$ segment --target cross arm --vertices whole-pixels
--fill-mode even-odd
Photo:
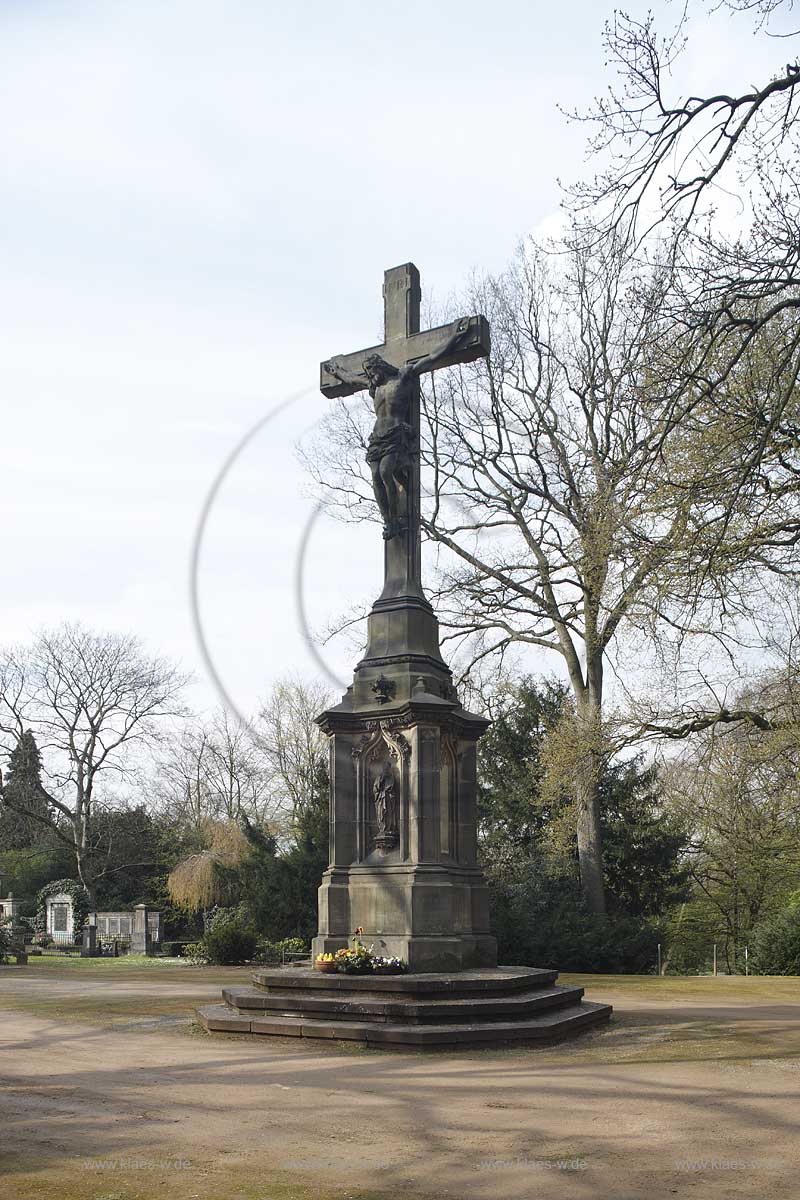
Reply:
[[[320,364],[320,389],[326,397],[333,398],[351,395],[368,387],[368,380],[363,368],[364,359],[373,354],[378,354],[390,361],[386,346],[382,344],[345,355],[336,355]],[[334,374],[329,369],[329,364],[335,364],[338,374]]]
[[[477,315],[456,321],[403,338],[399,338],[349,354],[335,356],[335,362],[346,382],[326,370],[326,362],[320,365],[320,389],[327,398],[343,397],[367,388],[368,382],[362,364],[369,355],[377,354],[399,369],[411,363],[420,363],[422,372],[468,362],[488,356],[490,349],[490,330],[485,316]],[[452,342],[451,346],[442,354],[442,349]],[[420,361],[430,359],[429,365]]]
[[[368,386],[368,382],[358,362],[347,363],[343,358],[337,358],[321,363],[321,375],[326,374],[335,379],[341,385],[355,391],[361,390]],[[358,356],[350,355],[351,360]],[[369,352],[364,352],[365,358]]]
[[[416,376],[457,363],[472,361],[489,350],[488,341],[484,350],[480,336],[480,322],[485,319],[479,316],[460,320],[441,328],[441,338],[427,350],[421,358],[416,355],[407,356],[408,365]],[[440,330],[435,329],[427,332],[436,335]]]

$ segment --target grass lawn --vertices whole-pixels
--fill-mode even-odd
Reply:
[[[661,1000],[670,1001],[712,1000],[724,1003],[726,999],[743,1001],[766,1000],[800,1002],[800,976],[675,976],[578,974],[565,973],[559,976],[559,982],[583,987],[594,992],[615,993],[633,999]]]
[[[87,971],[98,970],[117,970],[127,967],[163,969],[167,967],[191,967],[189,960],[181,958],[154,957],[143,955],[129,954],[116,957],[101,958],[83,957],[76,955],[57,956],[53,955],[41,956],[29,955],[27,965],[38,969],[61,968],[75,968]]]

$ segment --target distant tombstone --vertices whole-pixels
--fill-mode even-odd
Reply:
[[[82,930],[82,934],[81,957],[95,957],[99,955],[100,951],[98,947],[97,934],[97,928],[96,924],[85,924]]]
[[[10,893],[0,901],[0,925],[8,923],[11,933],[14,946],[13,951],[18,965],[24,965],[28,962],[24,947],[25,932],[19,921],[19,917],[21,906],[21,901],[17,899]],[[0,876],[0,886],[3,880]],[[0,897],[2,894],[2,889],[0,889]]]
[[[88,919],[89,923],[96,926],[98,940],[103,943],[116,945],[118,941],[129,944],[130,952],[151,954],[160,946],[162,939],[162,913],[158,910],[152,910],[146,905],[140,905],[133,911],[94,911],[89,913]],[[137,913],[144,909],[144,916],[137,931]]]
[[[72,944],[74,939],[74,920],[73,897],[67,893],[59,893],[46,898],[46,931],[54,942],[62,944]]]
[[[16,925],[21,907],[21,900],[14,898],[10,892],[6,897],[0,900],[0,923],[10,921],[12,925]]]
[[[131,935],[130,950],[132,954],[151,954],[152,946],[148,925],[148,908],[146,904],[140,904],[134,907],[133,924]]]
[[[147,918],[147,922],[148,934],[151,946],[153,950],[161,946],[163,938],[163,913],[158,910],[152,910],[148,909]]]

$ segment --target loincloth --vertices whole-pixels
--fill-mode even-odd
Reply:
[[[414,441],[414,430],[407,422],[399,422],[385,433],[377,435],[373,432],[369,438],[366,459],[368,463],[378,463],[387,455],[393,454],[401,460],[409,457]]]

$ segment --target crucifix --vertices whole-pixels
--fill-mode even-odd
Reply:
[[[375,424],[368,443],[367,460],[371,470],[374,494],[382,516],[385,545],[385,580],[383,598],[421,592],[420,519],[419,379],[422,374],[489,355],[490,345],[489,323],[480,314],[420,332],[420,275],[415,265],[408,263],[384,272],[384,342],[380,344],[321,363],[320,390],[329,398],[342,397],[367,389],[375,406]]]

